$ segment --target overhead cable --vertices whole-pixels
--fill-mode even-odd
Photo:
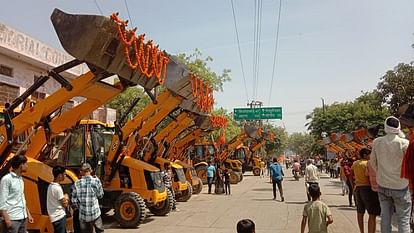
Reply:
[[[259,85],[260,69],[261,45],[261,40],[262,22],[262,9],[263,1],[261,0],[259,0],[258,11],[258,23],[257,34],[258,32],[257,39],[257,49],[256,68],[256,81],[255,88],[256,98],[257,96],[258,89]]]
[[[273,85],[275,73],[276,62],[278,47],[279,34],[280,26],[281,14],[282,4],[282,0],[279,0],[279,6],[278,17],[276,34],[275,43],[275,48],[273,62],[272,76],[271,80],[269,97],[268,102],[269,106],[271,101],[272,91]]]
[[[241,48],[240,44],[239,35],[237,27],[237,22],[236,17],[233,0],[231,0],[232,11],[233,15],[234,24],[236,35],[238,47],[239,55],[240,62],[243,79],[245,91],[246,93],[246,102],[249,102],[248,93],[247,87],[246,80],[243,63],[242,58]]]
[[[127,2],[127,0],[124,0],[125,5],[129,19],[129,23],[130,21],[132,28],[133,26],[133,24],[129,9]]]
[[[103,15],[103,13],[101,9],[98,4],[97,0],[94,0],[96,6],[101,15]]]

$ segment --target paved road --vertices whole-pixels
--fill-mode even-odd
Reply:
[[[286,171],[288,176],[284,179],[285,202],[280,202],[280,198],[278,195],[278,200],[272,200],[272,187],[267,178],[261,178],[246,174],[245,179],[240,183],[236,185],[232,185],[232,195],[228,196],[224,195],[210,195],[206,193],[206,185],[200,195],[194,195],[187,203],[179,203],[178,207],[181,212],[174,212],[165,217],[160,217],[150,216],[145,224],[141,224],[138,228],[138,232],[153,233],[167,232],[172,233],[224,233],[235,232],[235,226],[238,220],[245,218],[252,218],[256,224],[256,232],[261,233],[279,232],[286,233],[300,232],[300,225],[303,207],[306,202],[306,197],[303,179],[296,181],[289,175],[290,171]],[[336,179],[331,179],[325,176],[321,180],[322,200],[329,205],[333,214],[334,222],[329,228],[329,232],[342,233],[358,233],[355,208],[348,207],[347,197],[341,195],[340,182]],[[110,218],[106,218],[105,221],[106,232],[113,233],[120,233],[137,232],[137,229],[119,229],[116,225]],[[379,232],[379,224],[376,231]]]

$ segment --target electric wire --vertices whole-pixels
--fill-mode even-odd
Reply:
[[[247,87],[246,80],[243,63],[241,49],[240,44],[239,35],[237,27],[237,22],[236,17],[233,0],[231,0],[232,11],[233,15],[234,24],[236,35],[237,42],[238,46],[239,55],[241,68],[243,78],[244,86],[246,94],[246,101],[248,104],[249,100],[249,99]]]
[[[258,32],[257,39],[257,50],[256,69],[256,81],[255,88],[256,98],[257,96],[258,89],[259,85],[260,69],[261,45],[261,40],[262,22],[262,11],[263,1],[261,0],[259,0],[258,19],[258,23],[257,34]]]
[[[127,0],[124,0],[125,5],[129,19],[130,24],[133,28],[133,24],[131,16],[127,2]]]
[[[257,42],[256,38],[257,34],[256,32],[257,24],[257,5],[257,0],[255,0],[254,3],[254,19],[253,40],[253,69],[252,76],[253,82],[252,80],[252,85],[253,101],[256,97],[255,91],[255,87],[256,67],[256,52],[257,52],[256,48]]]
[[[273,85],[275,73],[276,61],[278,49],[279,32],[280,28],[281,13],[282,5],[282,0],[279,0],[279,5],[278,18],[276,34],[275,43],[275,48],[273,62],[272,76],[271,80],[269,97],[268,102],[269,106],[271,101],[272,91]]]
[[[94,2],[97,8],[101,15],[103,15],[103,13],[101,9],[98,4],[97,0],[94,0]]]

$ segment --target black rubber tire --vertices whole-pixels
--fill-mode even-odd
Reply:
[[[144,200],[137,193],[131,192],[125,192],[120,195],[117,199],[115,203],[115,218],[122,228],[134,228],[144,221],[146,217],[146,206]],[[125,214],[131,214],[132,212],[133,216],[125,216]],[[127,208],[125,210],[120,208]]]
[[[240,178],[239,182],[241,182],[243,180],[244,176],[242,172],[238,172]]]
[[[206,165],[200,165],[195,168],[196,170],[197,176],[202,180],[203,184],[207,184],[207,178]]]
[[[187,181],[186,180],[187,186],[187,190],[184,191],[179,195],[176,194],[176,201],[180,202],[184,202],[188,201],[191,197],[193,192],[192,185]]]
[[[171,192],[168,188],[166,188],[167,192],[167,199],[162,202],[157,204],[157,205],[149,207],[149,211],[156,216],[166,216],[169,212],[170,214],[173,205],[174,199],[174,198]]]
[[[260,170],[261,172],[260,168],[256,167],[254,167],[253,170],[253,175],[255,176],[259,176],[260,174]]]
[[[233,171],[231,172],[230,173],[230,179],[229,177],[230,181],[230,184],[236,184],[240,181],[240,177],[238,173]]]
[[[201,179],[199,178],[197,176],[197,179],[199,179],[199,184],[193,187],[193,194],[197,194],[201,193],[201,192],[203,188],[203,184]]]

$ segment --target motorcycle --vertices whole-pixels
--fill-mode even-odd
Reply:
[[[293,169],[292,173],[293,171],[293,175],[296,181],[299,181],[300,177],[300,175],[298,171],[294,171]]]

